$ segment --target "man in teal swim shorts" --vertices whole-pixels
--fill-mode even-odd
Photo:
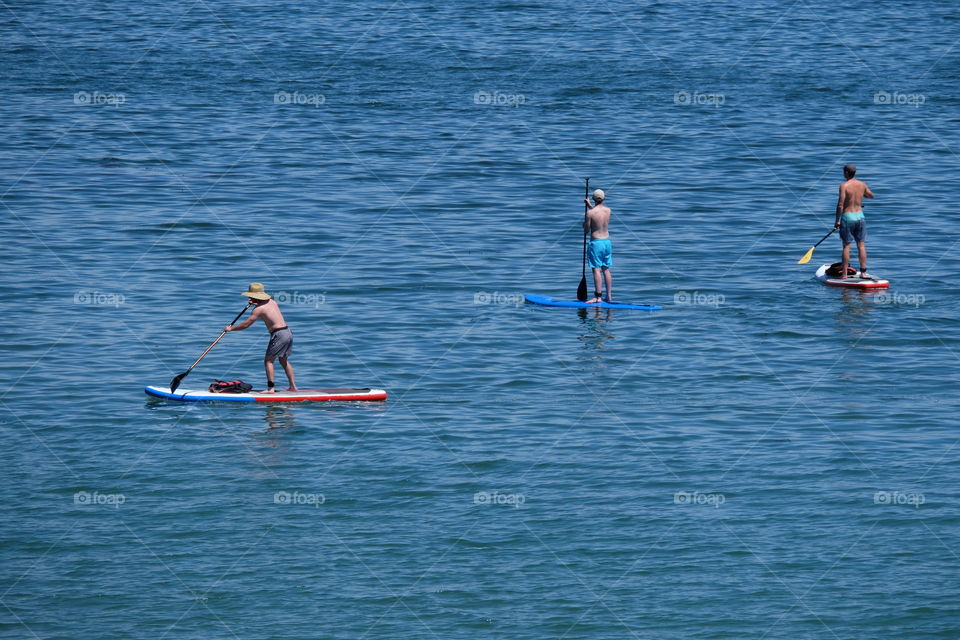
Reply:
[[[865,245],[867,234],[865,221],[862,209],[862,198],[875,198],[874,194],[865,183],[855,178],[856,166],[852,164],[846,164],[843,169],[845,181],[839,186],[839,196],[836,212],[835,228],[839,228],[843,245],[842,254],[842,278],[846,280],[850,257],[850,244],[856,241],[858,248],[858,254],[860,269],[860,277],[866,279],[874,278],[867,273],[867,254]]]
[[[609,237],[608,227],[611,214],[611,210],[603,204],[606,194],[598,188],[592,194],[594,202],[592,206],[588,198],[584,200],[588,208],[584,222],[584,233],[590,232],[590,240],[587,253],[587,261],[593,272],[595,287],[594,297],[586,302],[592,303],[604,301],[612,302],[612,275],[610,269],[612,265],[612,247]],[[606,290],[605,298],[601,298],[601,280],[603,280]]]

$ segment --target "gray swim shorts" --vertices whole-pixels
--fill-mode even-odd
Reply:
[[[291,352],[293,342],[292,333],[288,327],[284,327],[271,332],[271,337],[266,350],[265,356],[265,360],[272,360],[276,358],[287,358]]]

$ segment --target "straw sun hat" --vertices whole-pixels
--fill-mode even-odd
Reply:
[[[268,300],[272,297],[264,291],[264,285],[258,282],[254,282],[249,285],[248,290],[241,295],[259,300]]]

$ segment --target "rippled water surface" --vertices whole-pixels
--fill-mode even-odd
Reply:
[[[960,634],[957,396],[956,199],[960,15],[954,2],[857,3],[501,2],[208,3],[9,3],[0,12],[0,203],[5,291],[0,467],[0,635],[21,638],[951,638]],[[243,305],[242,290],[259,280],[276,296],[295,335],[293,362],[302,387],[371,386],[388,390],[388,402],[277,406],[190,405],[147,401],[142,386],[165,383],[195,360]],[[880,294],[830,290],[810,278],[818,264],[839,259],[839,240],[830,237],[805,267],[795,263],[831,226],[842,164],[853,161],[878,197],[867,205],[871,270],[893,284]],[[663,305],[659,312],[552,309],[518,303],[527,292],[572,299],[579,281],[584,177],[608,192],[617,299]],[[186,389],[237,377],[262,387],[265,332],[259,327],[225,337],[185,380]]]

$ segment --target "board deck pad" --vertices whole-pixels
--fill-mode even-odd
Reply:
[[[355,388],[301,389],[295,392],[283,391],[279,390],[275,393],[252,392],[248,393],[214,393],[207,390],[178,390],[171,393],[169,387],[148,386],[143,389],[147,395],[168,400],[191,402],[293,402],[316,401],[367,401],[386,400],[387,394],[383,389]]]
[[[827,276],[826,272],[830,267],[829,263],[820,266],[815,274],[816,279],[825,284],[831,286],[859,289],[871,289],[888,288],[890,285],[889,281],[882,279],[866,279],[860,278],[860,273],[858,270],[855,275],[846,279],[843,279]]]
[[[605,302],[593,303],[555,299],[550,297],[536,294],[528,294],[524,296],[526,301],[535,304],[545,306],[579,308],[632,309],[650,311],[660,310],[662,307],[654,305],[615,302],[609,303]]]

